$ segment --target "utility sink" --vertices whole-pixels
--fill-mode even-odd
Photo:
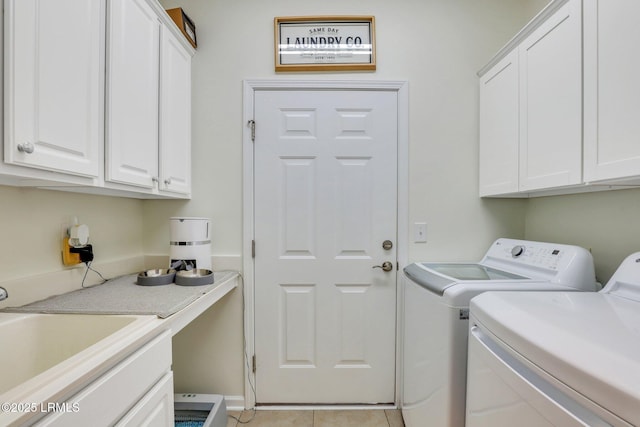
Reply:
[[[154,335],[156,316],[120,315],[58,314],[26,314],[0,313],[0,401],[21,404],[37,404],[63,400],[79,390],[83,385],[122,360],[142,342]],[[3,420],[7,413],[0,413],[0,424],[4,426]]]

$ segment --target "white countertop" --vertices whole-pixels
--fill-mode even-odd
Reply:
[[[36,405],[40,402],[63,402],[88,384],[120,362],[146,342],[168,329],[174,335],[239,285],[239,273],[229,271],[204,293],[200,295],[186,306],[168,317],[163,319],[150,315],[139,315],[129,314],[125,316],[138,318],[134,322],[22,383],[0,394],[0,403]],[[24,411],[4,411],[0,412],[0,425],[11,425],[17,421],[21,423],[40,414],[30,414]],[[15,322],[35,316],[58,316],[58,314],[18,313],[10,313],[0,312],[0,329],[5,322]],[[3,351],[10,353],[11,343],[2,342]],[[10,334],[6,340],[20,339],[18,331],[13,338]],[[68,313],[59,316],[76,316]],[[91,316],[88,314],[78,314],[77,316]],[[104,317],[109,315],[99,314]],[[112,315],[121,317],[124,315]]]

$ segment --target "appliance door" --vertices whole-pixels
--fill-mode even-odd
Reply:
[[[461,318],[460,309],[450,307],[443,303],[443,298],[427,290],[404,276],[404,313],[402,410],[405,426],[410,427],[424,427],[427,419],[429,426],[437,426],[460,427],[464,425],[465,378],[467,346],[468,318]]]
[[[529,278],[475,263],[413,263],[404,268],[405,274],[415,282],[430,291],[438,295],[443,296],[446,289],[457,284],[462,281],[468,282],[469,281],[480,283],[493,283],[503,281],[508,281],[512,282],[520,280],[529,280]]]
[[[510,427],[517,423],[518,427],[568,426],[632,426],[558,381],[520,355],[511,350],[479,325],[472,316],[470,324],[467,381],[466,427]]]

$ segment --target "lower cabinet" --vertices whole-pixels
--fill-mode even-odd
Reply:
[[[171,370],[172,355],[171,344],[171,331],[165,331],[148,342],[114,367],[88,384],[78,393],[60,404],[64,410],[50,414],[35,425],[42,426],[78,427],[83,426],[111,426],[115,424],[125,426],[137,426],[148,425],[169,427],[173,425],[173,378]]]
[[[118,427],[158,426],[174,426],[174,404],[173,373],[169,372],[139,401],[137,405],[128,412],[116,425]]]

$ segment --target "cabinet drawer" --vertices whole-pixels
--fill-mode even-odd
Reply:
[[[153,339],[105,374],[90,384],[79,393],[67,401],[69,412],[61,412],[49,415],[36,425],[42,426],[59,426],[63,427],[78,426],[103,426],[112,425],[117,421],[145,395],[171,367],[171,336],[170,331],[166,331]]]

